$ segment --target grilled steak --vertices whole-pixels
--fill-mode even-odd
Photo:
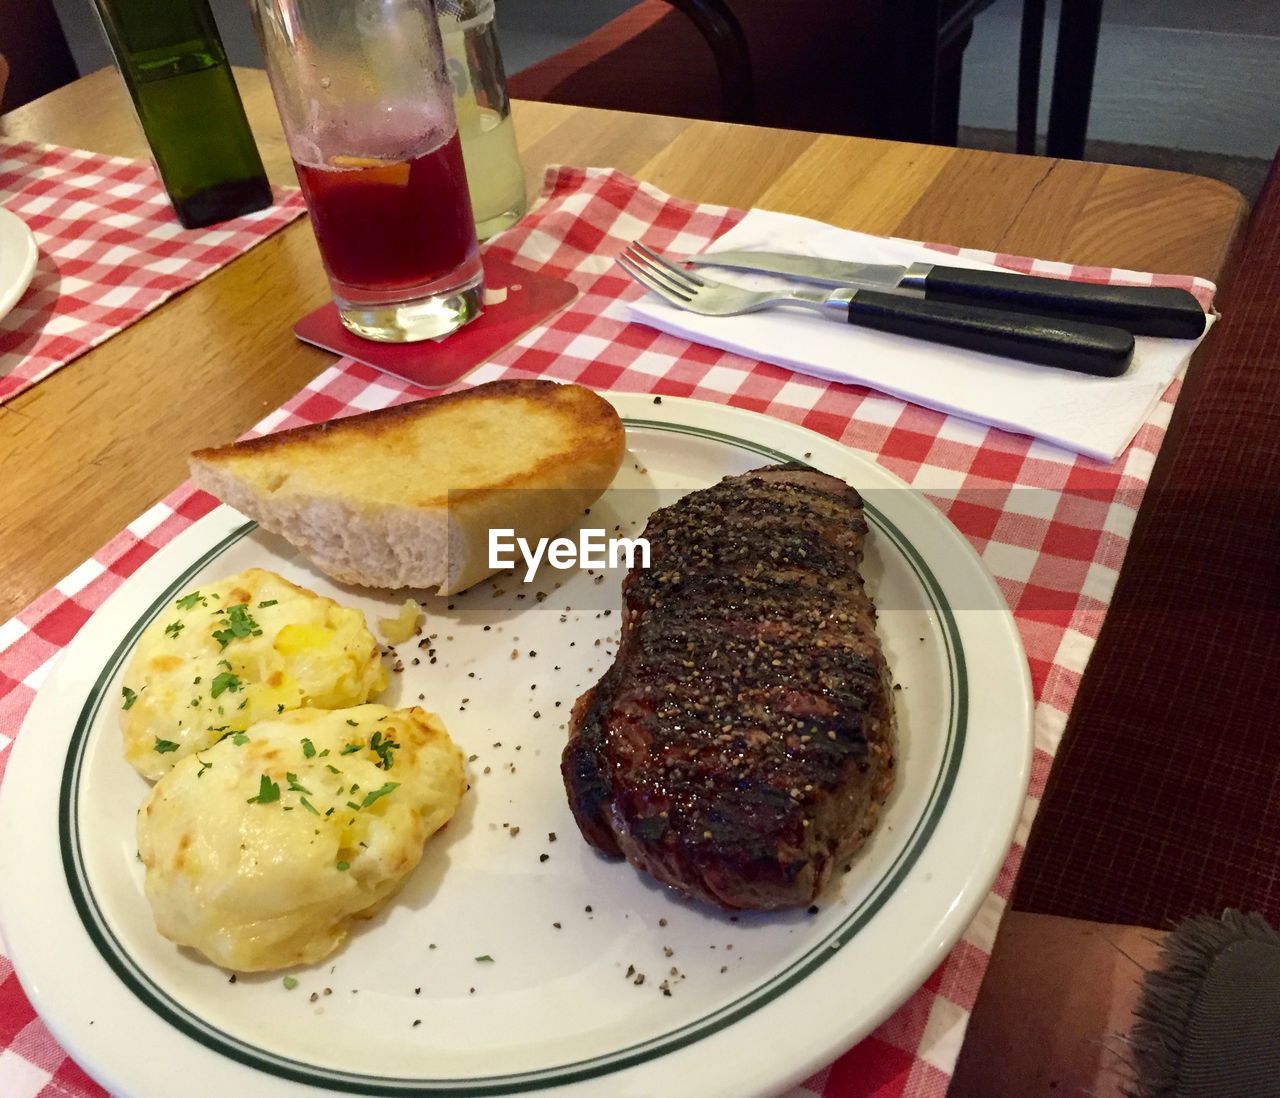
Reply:
[[[616,658],[601,680],[575,704],[561,769],[572,809],[585,839],[606,855],[621,856],[682,893],[731,909],[772,909],[809,904],[872,830],[893,782],[894,746],[890,678],[875,629],[875,611],[858,570],[867,529],[860,494],[837,479],[791,463],[730,477],[652,514],[645,531],[652,551],[649,570],[633,569],[623,583],[623,628]]]

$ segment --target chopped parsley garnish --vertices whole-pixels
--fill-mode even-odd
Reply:
[[[327,749],[322,750],[317,757],[322,758],[327,757],[330,753],[330,749],[326,748]]]
[[[232,737],[233,744],[237,746],[242,746],[250,740],[247,734],[243,732],[236,732]]]
[[[351,719],[347,719],[346,724],[352,727],[357,727],[357,722]]]
[[[201,683],[202,680],[202,676],[196,676],[193,680],[193,685],[197,685]]]
[[[287,771],[286,776],[288,783],[289,792],[297,792],[305,794],[310,794],[310,790],[303,786],[298,782],[296,774]]]
[[[215,677],[211,685],[211,694],[213,698],[218,698],[224,691],[237,692],[240,688],[241,682],[235,674],[228,670],[220,673]]]
[[[180,634],[184,627],[184,623],[178,619],[166,625],[164,632],[166,636],[175,638]]]
[[[261,636],[262,631],[257,622],[250,616],[247,603],[238,603],[226,608],[227,629],[213,630],[213,636],[224,649],[232,640],[252,636]]]
[[[286,990],[294,990],[298,985],[298,980],[292,976],[285,976],[282,981],[283,985]]]
[[[305,738],[301,741],[304,757],[309,759],[315,757],[316,753],[316,750],[312,742],[309,738]]]
[[[398,788],[399,783],[395,782],[387,782],[382,786],[367,793],[361,805],[362,808],[367,808],[382,797],[391,793],[394,789]]]
[[[266,608],[272,606],[277,605],[278,600],[270,599],[272,600],[263,600],[258,603],[258,608]]]
[[[202,605],[207,605],[207,600],[201,595],[199,591],[194,591],[176,600],[175,604],[179,609],[186,610],[192,610],[198,603]]]
[[[154,750],[158,753],[168,753],[176,751],[180,745],[175,742],[156,737]]]
[[[279,703],[276,710],[277,714],[282,714],[285,709],[285,703]]]
[[[494,960],[491,955],[486,954],[482,955],[473,958],[478,962],[484,962],[493,963]]]
[[[354,810],[358,811],[362,806],[358,803],[351,801],[346,802],[346,806]]]
[[[195,757],[200,766],[200,770],[198,771],[197,778],[201,778],[206,769],[211,769],[212,765],[202,760],[197,752]]]
[[[137,699],[136,693],[131,689],[127,687],[122,687],[123,702],[122,709],[126,710],[130,709]]]
[[[335,868],[339,871],[347,871],[350,867],[348,862],[344,861],[340,861],[336,863]]]
[[[331,764],[326,764],[327,769],[331,772],[335,774],[340,774],[341,772],[339,769]]]
[[[393,764],[392,752],[399,748],[399,744],[388,736],[384,738],[380,731],[375,731],[370,741],[369,748],[380,757],[378,766],[385,770],[391,769]]]
[[[308,800],[306,796],[300,797],[300,802],[303,807],[313,814],[319,816],[319,812]]]
[[[261,774],[259,793],[254,797],[247,799],[246,803],[268,804],[280,800],[280,789],[278,784],[270,779],[266,774]]]
[[[339,753],[342,755],[348,755],[362,750],[366,745],[362,743],[349,743],[344,746]]]

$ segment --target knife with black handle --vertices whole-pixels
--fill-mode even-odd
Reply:
[[[1190,291],[1174,287],[1137,287],[1087,283],[1002,272],[919,264],[908,268],[904,289],[917,277],[925,300],[961,304],[971,304],[1004,310],[1061,317],[1122,328],[1134,334],[1195,340],[1204,332],[1205,314]],[[918,276],[911,274],[915,267],[928,268]]]
[[[1172,287],[1101,285],[999,271],[978,270],[919,262],[908,266],[858,263],[763,251],[740,250],[696,255],[682,261],[691,266],[712,266],[777,275],[819,285],[889,291],[934,302],[968,305],[1121,328],[1133,334],[1184,339],[1197,339],[1204,331],[1206,320],[1198,301],[1188,290]]]
[[[1135,346],[1133,334],[1122,329],[1072,320],[1062,320],[868,290],[836,290],[824,302],[835,316],[837,307],[847,304],[847,321],[855,325],[942,344],[1103,377],[1122,376],[1131,361]]]

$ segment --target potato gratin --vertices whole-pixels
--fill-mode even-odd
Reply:
[[[138,849],[145,868],[145,889],[160,933],[176,943],[195,948],[218,965],[241,971],[261,971],[317,962],[341,945],[354,919],[372,916],[394,893],[419,862],[425,841],[451,818],[466,788],[462,755],[437,718],[418,708],[395,710],[373,704],[333,712],[307,708],[286,712],[184,757],[155,785],[138,814]]]
[[[388,685],[378,646],[361,613],[291,583],[269,571],[254,568],[187,593],[165,608],[142,634],[123,677],[122,721],[126,758],[148,781],[158,779],[179,761],[265,719],[304,707],[333,709],[365,703]]]

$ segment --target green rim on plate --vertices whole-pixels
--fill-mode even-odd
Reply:
[[[59,840],[67,886],[84,927],[102,957],[129,990],[152,1011],[201,1045],[244,1065],[284,1079],[346,1093],[377,1092],[398,1095],[502,1095],[593,1079],[674,1052],[713,1034],[776,999],[836,955],[893,895],[926,847],[948,803],[964,750],[968,713],[968,688],[965,656],[955,618],[936,578],[917,550],[879,509],[864,500],[865,513],[873,526],[897,548],[920,581],[941,624],[949,677],[950,709],[942,762],[924,809],[902,850],[859,905],[832,931],[785,970],[719,1009],[662,1035],[609,1053],[544,1069],[494,1076],[431,1079],[379,1076],[319,1067],[261,1049],[209,1024],[161,989],[127,952],[104,917],[85,871],[79,833],[79,786],[87,742],[109,685],[143,630],[193,577],[257,527],[251,521],[235,529],[186,568],[133,624],[95,680],[74,728],[62,775],[59,808]],[[722,443],[780,462],[807,463],[772,448],[722,432],[670,422],[623,417],[626,427],[682,434]]]

